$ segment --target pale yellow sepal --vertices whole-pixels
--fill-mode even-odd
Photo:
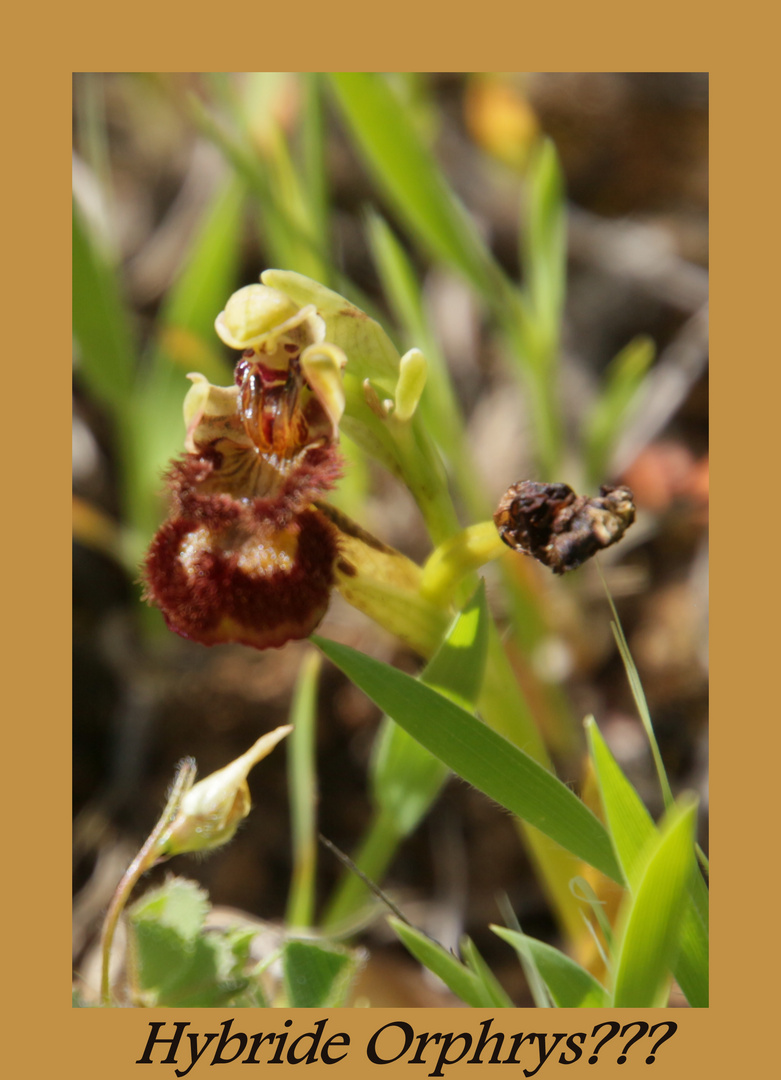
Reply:
[[[156,853],[160,857],[215,848],[231,839],[240,823],[249,813],[251,802],[246,780],[250,770],[274,748],[278,742],[292,731],[292,725],[283,725],[259,738],[249,750],[229,764],[197,783],[184,794],[173,822],[160,839]]]
[[[197,444],[225,435],[233,437],[239,433],[240,425],[237,412],[238,390],[237,386],[221,387],[212,384],[200,373],[190,373],[186,376],[193,384],[184,399],[183,412],[186,430],[185,449],[190,453],[197,452]],[[208,427],[208,435],[201,429]]]
[[[425,657],[430,657],[440,644],[452,615],[446,606],[434,604],[420,591],[422,572],[420,566],[395,549],[383,544],[329,504],[319,503],[318,507],[339,530],[339,556],[334,567],[336,588],[347,602]]]
[[[323,408],[332,426],[332,437],[335,441],[338,437],[339,425],[345,410],[345,393],[342,378],[342,373],[347,362],[347,357],[341,349],[334,345],[325,342],[305,348],[300,358],[301,369],[310,387]]]

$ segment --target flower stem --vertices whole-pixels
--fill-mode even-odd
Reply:
[[[188,758],[180,763],[165,809],[158,822],[122,877],[109,906],[103,925],[101,939],[102,968],[101,975],[101,1005],[109,1008],[111,1004],[110,971],[111,951],[117,924],[135,885],[142,875],[158,861],[157,847],[160,839],[176,814],[184,794],[192,786],[196,769],[194,759]]]

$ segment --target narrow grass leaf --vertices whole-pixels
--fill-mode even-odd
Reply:
[[[242,234],[247,186],[238,178],[232,177],[222,183],[215,192],[183,259],[180,271],[167,295],[161,314],[162,344],[168,345],[173,329],[191,335],[209,349],[208,358],[223,354],[214,329],[215,319],[236,286],[243,238]],[[220,377],[231,379],[231,372],[227,361],[222,359],[217,370],[196,369],[215,381]],[[195,358],[182,357],[192,371]]]
[[[648,739],[666,807],[672,805],[673,797],[654,729],[641,680],[632,656],[613,600],[603,576],[602,577],[603,584],[614,619],[611,626],[627,676],[639,715]]]
[[[548,139],[543,139],[533,154],[528,169],[527,205],[523,234],[524,242],[522,256],[526,285],[535,322],[548,343],[557,342],[566,286],[567,241],[566,236],[566,209],[564,195],[564,181],[554,144]],[[554,349],[536,350],[535,356],[550,363],[555,359]]]
[[[460,776],[566,849],[614,880],[621,882],[621,874],[605,830],[593,814],[570,789],[526,754],[466,711],[422,683],[349,647],[314,636],[313,642],[384,711]]]
[[[501,1008],[513,1008],[513,1003],[510,999],[480,953],[471,938],[465,936],[460,943],[460,952],[467,966],[481,982],[485,992],[492,1000],[494,1006]]]
[[[605,1007],[609,1004],[608,995],[604,987],[587,971],[560,950],[512,929],[491,925],[492,931],[513,947],[521,960],[529,960],[535,965],[556,1007],[571,1008]]]
[[[404,729],[385,716],[374,745],[370,770],[374,814],[355,857],[357,867],[372,880],[381,881],[402,839],[414,830],[436,799],[449,774],[448,767]],[[488,618],[484,589],[482,585],[451,625],[440,647],[420,677],[426,681],[430,680],[472,709],[482,685],[488,639]],[[341,926],[361,908],[366,898],[366,885],[358,876],[350,874],[344,877],[327,910],[323,924],[329,927]]]
[[[606,371],[603,389],[586,420],[584,434],[584,451],[588,479],[593,484],[604,482],[613,448],[622,432],[631,406],[656,353],[653,341],[644,335],[633,340],[613,358]]]
[[[331,85],[355,141],[378,183],[398,213],[430,252],[454,266],[484,294],[489,294],[503,276],[482,242],[472,222],[449,188],[429,150],[424,146],[406,110],[384,77],[378,73],[344,72],[330,75]]]
[[[372,764],[372,781],[373,795],[378,809],[394,823],[400,839],[412,832],[435,800],[448,775],[448,767],[402,727],[386,716],[378,738]],[[488,641],[488,620],[483,584],[454,621],[439,649],[422,673],[421,680],[439,690],[466,708],[474,708],[482,685]]]
[[[517,954],[525,978],[535,1006],[539,1008],[551,1008],[553,1003],[551,996],[540,973],[537,965],[531,952],[527,950]],[[523,934],[517,915],[506,893],[497,897],[497,902],[504,921],[504,928],[508,927],[518,933]]]
[[[78,348],[79,373],[95,397],[113,409],[121,411],[126,405],[133,381],[135,368],[135,350],[130,319],[116,271],[99,251],[78,208],[74,204],[72,214],[72,302],[73,332]]]
[[[323,77],[320,73],[309,72],[302,75],[304,87],[304,96],[302,126],[302,181],[308,206],[310,226],[313,233],[319,240],[323,250],[328,250],[329,228],[329,206],[328,174],[326,166],[326,136],[323,101]]]
[[[626,778],[606,744],[592,717],[586,723],[586,731],[599,785],[600,795],[618,860],[631,890],[637,888],[643,868],[643,852],[653,840],[657,827],[634,789]],[[680,951],[673,972],[692,1007],[706,1007],[708,1002],[708,890],[700,874],[695,872],[689,882],[689,896],[682,919]]]
[[[385,294],[397,321],[403,330],[408,345],[421,348],[428,365],[428,381],[419,405],[427,426],[448,460],[458,480],[461,494],[475,511],[485,513],[482,497],[474,495],[478,487],[471,461],[467,453],[462,410],[454,390],[449,370],[424,312],[421,288],[417,281],[414,269],[400,242],[384,219],[375,210],[368,214],[368,236]]]
[[[426,968],[438,977],[460,1000],[475,1008],[495,1008],[494,992],[485,986],[481,978],[472,971],[451,953],[421,932],[396,918],[388,917],[389,924],[410,953]]]
[[[695,870],[693,840],[697,804],[680,803],[668,811],[657,835],[646,850],[642,872],[636,887],[628,897],[620,914],[615,953],[613,1007],[628,1008],[658,1007],[664,1004],[669,977],[679,947],[682,923],[690,879]]]
[[[322,660],[318,653],[312,652],[305,657],[298,677],[291,706],[289,720],[293,727],[288,747],[287,767],[291,818],[293,869],[286,913],[286,926],[307,927],[312,926],[315,903],[317,782],[315,756],[316,710],[317,684]]]
[[[631,888],[636,886],[642,867],[642,852],[657,831],[654,821],[632,786],[626,778],[609,749],[594,719],[589,717],[585,726],[599,786],[600,795],[613,845],[625,878]]]

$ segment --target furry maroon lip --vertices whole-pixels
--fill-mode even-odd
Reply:
[[[144,564],[148,598],[160,607],[170,630],[205,645],[234,642],[259,648],[280,647],[288,641],[307,637],[318,625],[326,611],[334,581],[334,566],[339,552],[336,530],[319,511],[311,509],[299,513],[287,528],[279,529],[252,522],[249,516],[220,530],[200,522],[178,518],[167,521],[155,536]]]

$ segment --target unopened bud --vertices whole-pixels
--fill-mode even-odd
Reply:
[[[158,857],[167,857],[188,852],[209,850],[223,845],[233,837],[240,822],[249,814],[251,802],[246,778],[253,766],[270,753],[274,746],[292,730],[292,725],[283,725],[261,737],[247,752],[223,768],[213,773],[189,789],[183,797],[174,820],[161,838],[157,850]]]
[[[407,421],[411,419],[414,414],[425,386],[427,375],[427,362],[419,349],[413,347],[401,358],[398,380],[395,393],[395,406],[394,415],[398,420]]]

